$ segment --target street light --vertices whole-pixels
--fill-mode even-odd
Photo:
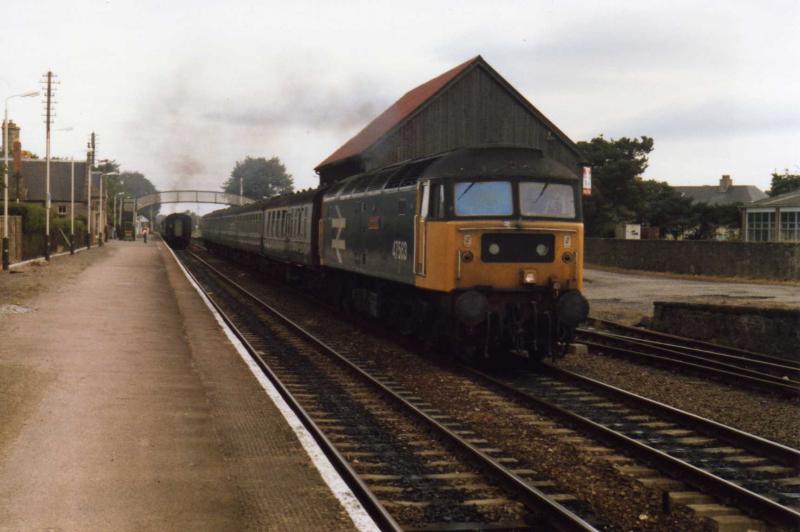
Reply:
[[[9,245],[9,241],[8,237],[9,233],[8,196],[8,100],[17,97],[35,97],[39,95],[39,91],[29,91],[27,92],[9,96],[5,98],[5,110],[3,127],[4,149],[3,189],[4,205],[3,210],[4,220],[4,224],[2,244],[2,267],[4,271],[8,271],[10,266]]]
[[[74,199],[75,187],[74,183],[75,177],[75,165],[74,154],[78,152],[73,152],[70,156],[70,229],[70,254],[74,255],[75,250],[74,215]],[[89,164],[87,159],[86,165]],[[70,131],[73,128],[69,128]]]
[[[118,239],[119,233],[119,227],[117,213],[117,198],[120,196],[125,194],[125,192],[119,192],[115,194],[113,204],[113,209],[112,226],[115,230],[114,231],[114,237]],[[119,211],[121,216],[122,206],[122,202],[120,202],[120,206]]]
[[[114,175],[115,176],[120,176],[119,172],[113,171],[111,172],[101,173],[100,180],[100,202],[99,213],[100,227],[98,227],[98,245],[102,246],[104,241],[107,241],[107,222],[105,210],[104,186],[104,178]]]

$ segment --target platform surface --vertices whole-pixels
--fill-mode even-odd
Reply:
[[[0,316],[0,530],[353,530],[351,520],[321,478],[288,425],[263,390],[161,242],[115,242],[37,271],[31,297],[12,287],[23,282],[25,274],[7,274],[0,285],[9,301],[0,294],[0,305],[14,304],[34,310],[27,313],[2,312]]]

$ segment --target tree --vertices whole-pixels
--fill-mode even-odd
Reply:
[[[705,203],[692,204],[691,215],[691,230],[688,235],[688,239],[714,239],[717,235],[717,229],[721,228],[732,229],[738,229],[741,224],[741,220],[740,203],[723,205],[709,205]]]
[[[264,157],[254,158],[247,156],[244,161],[237,161],[229,177],[222,186],[225,193],[239,194],[239,187],[240,179],[243,179],[243,192],[244,196],[256,199],[266,198],[287,192],[293,192],[293,177],[286,172],[286,168],[276,156],[268,160]]]
[[[120,165],[115,160],[105,159],[97,162],[100,162],[93,167],[93,171],[104,173],[116,172],[120,172]]]
[[[664,235],[668,234],[676,238],[694,225],[692,200],[682,196],[666,182],[658,182],[654,180],[643,180],[638,184],[642,194],[642,209],[638,221],[644,224],[660,228]]]
[[[772,174],[771,189],[766,193],[770,196],[778,195],[800,189],[800,174],[790,174],[787,168],[782,175],[774,171]]]
[[[626,137],[607,140],[601,135],[587,142],[579,142],[578,146],[589,164],[593,167],[593,186],[592,195],[584,200],[584,213],[587,236],[613,236],[615,226],[621,223],[638,221],[646,207],[646,200],[642,193],[641,176],[648,164],[648,155],[653,149],[653,138],[643,136],[639,139],[630,139]]]
[[[109,213],[113,211],[113,207],[114,197],[119,193],[124,193],[129,196],[136,197],[157,192],[156,188],[142,173],[134,171],[125,171],[117,175],[108,176],[107,182],[108,186]],[[153,210],[154,216],[158,214],[160,210],[160,205],[154,205]],[[149,218],[150,214],[149,209],[141,213]],[[111,161],[118,170],[119,165]],[[110,171],[118,171],[116,170],[107,170]]]

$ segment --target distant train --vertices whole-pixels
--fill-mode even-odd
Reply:
[[[167,216],[162,223],[162,237],[169,246],[174,249],[183,249],[187,248],[191,240],[192,228],[192,220],[191,216],[181,213],[174,213]]]
[[[516,147],[481,147],[454,150],[434,156],[411,160],[347,178],[329,187],[280,196],[245,206],[216,211],[201,218],[202,237],[207,247],[239,260],[252,261],[312,287],[346,310],[362,313],[384,321],[396,330],[448,346],[463,359],[477,360],[514,356],[534,360],[560,353],[573,336],[575,327],[588,316],[588,303],[581,293],[583,277],[583,231],[580,184],[577,176],[565,166],[544,156],[540,150]]]

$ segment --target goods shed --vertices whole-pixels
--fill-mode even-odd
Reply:
[[[461,147],[491,144],[503,144],[530,147],[542,150],[545,156],[555,159],[579,174],[580,152],[572,141],[490,66],[480,55],[410,90],[315,168],[320,177],[320,184],[324,186],[349,176],[398,162]]]

